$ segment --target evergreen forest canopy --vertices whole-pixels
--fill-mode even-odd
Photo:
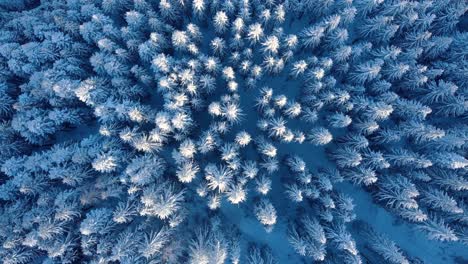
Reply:
[[[468,6],[463,0],[71,0],[0,0],[0,259],[4,264],[55,263],[138,264],[151,263],[232,264],[317,263],[337,264],[372,263],[439,263],[421,251],[407,247],[409,236],[374,228],[381,220],[357,213],[361,203],[376,205],[423,238],[426,247],[443,251],[444,264],[468,261]],[[359,198],[353,188],[361,189],[370,199]],[[405,244],[401,246],[392,239],[400,237]]]

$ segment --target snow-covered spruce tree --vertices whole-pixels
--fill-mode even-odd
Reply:
[[[365,236],[367,239],[367,245],[374,251],[387,261],[391,263],[397,263],[406,264],[410,263],[405,255],[395,242],[389,239],[385,234],[379,233],[374,230],[369,226],[359,227],[364,230]]]
[[[425,232],[426,232],[428,238],[432,240],[447,241],[458,241],[459,239],[453,229],[447,224],[443,220],[433,216],[428,218],[428,220],[419,225],[418,228],[419,229]]]
[[[265,228],[267,232],[271,232],[277,220],[277,215],[276,210],[270,201],[264,198],[265,199],[261,199],[259,203],[255,206],[254,211],[255,214],[257,218],[260,222]]]
[[[275,258],[271,249],[269,248],[260,248],[256,245],[252,245],[249,249],[249,253],[248,255],[247,262],[245,262],[249,264],[262,263],[274,264],[278,263]]]
[[[157,185],[153,184],[145,188],[142,196],[141,197],[141,201],[142,207],[139,213],[144,216],[146,215],[151,216],[155,216],[163,220],[167,219],[172,216],[179,211],[181,207],[184,200],[184,190],[178,191],[174,185],[168,182],[164,182]]]
[[[110,228],[112,228],[112,222],[111,218],[112,212],[110,209],[104,208],[99,209],[95,209],[89,212],[86,216],[85,220],[81,224],[79,230],[82,235],[89,236],[95,234],[99,234],[104,235],[108,232],[110,232]]]
[[[337,248],[342,251],[344,251],[352,255],[358,255],[358,251],[356,247],[356,243],[349,232],[348,232],[343,224],[336,224],[326,229],[326,236],[329,238],[330,242],[336,244]]]
[[[376,195],[378,200],[386,203],[386,205],[392,208],[418,209],[419,206],[415,198],[419,196],[420,194],[417,188],[410,180],[405,177],[401,175],[387,175],[381,182],[379,186],[380,187]]]
[[[199,171],[199,168],[197,164],[191,161],[186,161],[179,165],[176,172],[176,175],[179,181],[183,183],[190,183],[196,176]]]
[[[424,191],[422,194],[421,202],[425,203],[429,207],[436,210],[440,210],[454,214],[464,213],[462,209],[458,206],[456,200],[445,192],[438,189],[431,188]]]
[[[229,248],[231,247],[233,241],[228,236],[228,230],[219,225],[221,220],[217,217],[213,217],[209,224],[196,230],[194,238],[189,242],[188,253],[189,256],[188,263],[219,263],[217,264],[226,263],[229,257],[232,259],[236,253],[236,247]]]
[[[316,127],[311,130],[307,136],[307,140],[311,143],[315,145],[323,145],[327,144],[331,142],[333,138],[332,134],[325,128],[321,127]]]
[[[207,187],[212,190],[217,190],[218,192],[222,192],[226,191],[228,187],[232,182],[233,173],[232,170],[222,165],[218,166],[213,164],[209,164],[204,168],[205,174],[205,178],[207,181]]]
[[[140,157],[135,157],[129,164],[125,170],[125,173],[129,180],[130,184],[142,185],[146,185],[152,182],[157,179],[163,175],[165,167],[165,162],[160,158],[156,156],[145,155]]]
[[[324,229],[316,219],[311,219],[308,217],[304,217],[298,226],[292,225],[288,232],[288,239],[290,243],[297,253],[303,256],[307,256],[312,258],[316,261],[324,261],[326,254],[325,245],[327,241],[326,235]],[[304,229],[304,232],[298,231]]]
[[[357,168],[344,171],[344,176],[355,184],[369,186],[377,182],[378,180],[377,174],[373,169],[364,167],[362,166],[357,167]]]
[[[335,160],[337,165],[342,168],[351,168],[359,166],[361,163],[363,158],[359,151],[349,147],[340,147],[330,155],[333,160]]]

